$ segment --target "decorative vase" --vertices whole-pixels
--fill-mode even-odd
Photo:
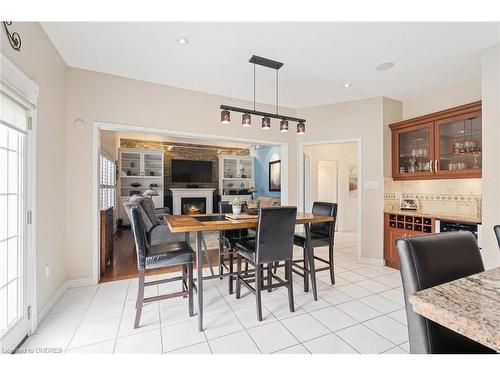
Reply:
[[[241,205],[232,205],[232,209],[233,215],[240,215],[241,213]]]

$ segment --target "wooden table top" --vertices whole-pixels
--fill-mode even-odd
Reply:
[[[216,220],[216,218],[224,215],[216,214],[205,214],[201,215],[169,215],[164,217],[172,233],[195,232],[201,231],[224,230],[236,229],[255,228],[257,225],[257,219],[255,218],[232,220],[233,219]],[[316,223],[333,221],[336,219],[330,216],[316,215],[311,214],[297,213],[296,224]],[[202,219],[205,218],[210,221],[201,221],[196,219],[198,218]]]
[[[500,267],[456,280],[418,292],[409,298],[412,307],[415,312],[448,328],[497,351],[500,352]]]

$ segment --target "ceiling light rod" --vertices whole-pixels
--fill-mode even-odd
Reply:
[[[219,109],[237,112],[251,114],[279,119],[285,119],[290,121],[299,122],[304,122],[307,120],[303,119],[297,118],[281,115],[278,112],[278,71],[284,64],[284,63],[266,58],[254,55],[253,54],[249,60],[254,66],[254,107],[253,111],[247,109],[223,105],[221,105]],[[263,112],[255,110],[255,97],[256,89],[255,91],[256,83],[256,72],[255,68],[256,64],[262,66],[276,70],[276,114],[271,113]]]
[[[284,119],[295,122],[306,122],[306,120],[301,118],[292,117],[284,115],[277,114],[259,111],[236,107],[225,105],[221,105],[220,108],[222,110],[233,111],[235,112],[251,114],[259,116],[275,118],[276,119]]]

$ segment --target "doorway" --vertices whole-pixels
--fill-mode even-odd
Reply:
[[[358,184],[358,176],[360,169],[360,151],[359,140],[348,140],[344,141],[335,141],[316,143],[304,143],[299,146],[299,156],[302,160],[300,175],[300,196],[301,206],[305,212],[311,212],[314,201],[338,202],[338,213],[336,223],[337,238],[343,242],[342,246],[350,249],[355,254],[359,254],[360,238],[360,217],[361,199]]]
[[[33,178],[34,174],[33,155],[33,142],[32,129],[34,108],[16,95],[10,93],[2,87],[0,91],[0,223],[0,347],[2,351],[10,352],[23,340],[26,335],[33,331],[36,324],[36,317],[32,316],[34,297],[33,281],[35,276],[33,257],[32,211],[33,201]]]
[[[230,149],[238,148],[247,149],[249,155],[254,157],[256,163],[281,158],[281,190],[278,194],[283,205],[288,203],[288,143],[246,139],[153,129],[106,123],[94,123],[93,136],[93,154],[95,162],[93,176],[94,191],[96,191],[94,203],[95,211],[94,222],[93,277],[95,283],[100,280],[102,261],[106,262],[104,269],[106,275],[101,281],[109,281],[136,276],[135,253],[133,237],[127,225],[127,217],[121,209],[126,195],[135,194],[144,194],[142,189],[151,188],[150,182],[154,182],[158,196],[153,197],[161,200],[161,207],[168,207],[171,213],[175,212],[170,188],[178,188],[173,181],[173,170],[168,165],[175,159],[193,160],[214,148],[214,160],[219,160],[219,156],[224,157],[224,152]],[[109,269],[110,261],[101,256],[100,221],[100,212],[102,208],[99,201],[101,185],[99,180],[100,174],[99,155],[104,153],[112,156],[117,163],[117,177],[114,186],[114,221],[124,223],[125,230],[119,231],[120,224],[113,227],[115,232],[113,250],[113,268]],[[159,170],[160,174],[155,173],[154,178],[158,177],[160,181],[148,181],[153,178],[148,172],[146,181],[144,177],[136,182],[134,178],[133,168],[128,163],[126,168],[122,168],[123,160],[120,149],[140,152],[135,148],[146,149],[150,153],[158,151],[163,155],[162,162],[165,167]],[[227,182],[219,180],[219,167],[214,163],[212,167],[214,177],[210,183],[215,186],[206,186],[206,182],[195,184],[184,188],[213,188],[217,190],[221,185],[225,188],[220,200],[227,200],[225,194],[231,195],[233,190],[241,190],[241,181],[236,185],[229,177]],[[253,193],[247,192],[254,199],[260,199],[261,195],[267,198],[278,199],[265,190],[268,181],[267,174],[255,173],[253,182]],[[206,203],[205,209],[215,212],[215,201]],[[209,250],[214,247],[209,235],[205,237]],[[186,157],[180,158],[176,156],[180,150],[185,150]],[[218,262],[218,253],[214,259],[209,255],[212,266]],[[130,187],[124,183],[125,180],[140,184]],[[133,166],[143,166],[142,161]],[[264,178],[266,183],[258,184]],[[115,267],[118,263],[124,267]],[[269,165],[264,163],[267,171]],[[121,254],[118,248],[124,249]]]

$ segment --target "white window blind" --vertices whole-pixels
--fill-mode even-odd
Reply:
[[[18,321],[22,318],[23,286],[24,238],[24,175],[24,162],[25,134],[27,122],[27,109],[11,99],[2,92],[0,96],[0,338]]]
[[[111,157],[105,153],[101,152],[99,157],[100,179],[100,210],[111,208],[109,207],[115,207],[116,193],[116,167],[115,163]]]

